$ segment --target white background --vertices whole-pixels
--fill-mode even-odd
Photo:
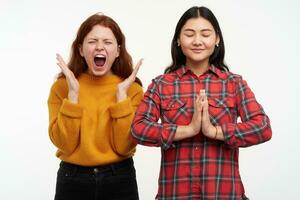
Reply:
[[[31,0],[26,1],[0,0],[0,65],[1,69],[0,86],[0,189],[0,200],[14,199],[36,200],[53,199],[57,172],[59,161],[55,156],[55,149],[48,136],[48,119],[47,100],[50,88],[59,69],[56,65],[55,52],[61,53],[67,60],[71,44],[80,25],[87,17],[97,12],[102,12],[116,20],[126,36],[128,49],[135,62],[140,58],[145,58],[144,63],[138,75],[144,83],[145,90],[152,79],[162,73],[166,65],[170,63],[170,45],[176,24],[183,12],[194,5],[209,7],[217,17],[224,35],[227,63],[233,72],[243,75],[270,117],[274,135],[270,142],[240,150],[240,170],[247,195],[253,200],[279,199],[300,199],[299,188],[299,130],[300,125],[298,117],[299,113],[299,67],[300,3],[296,0],[264,0],[240,1],[236,0],[212,1],[182,1],[168,0],[162,1],[130,0],[124,1],[110,0],[104,1],[88,0],[79,2],[68,0],[64,1],[56,0],[49,1]],[[138,146],[135,160],[140,196],[140,200],[152,200],[156,194],[158,173],[160,161],[160,149]]]

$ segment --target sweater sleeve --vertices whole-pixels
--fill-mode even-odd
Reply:
[[[68,155],[72,153],[76,148],[79,143],[79,139],[81,119],[83,110],[81,106],[77,104],[72,103],[60,94],[58,85],[54,84],[52,88],[48,99],[49,121],[49,125],[48,129],[50,138],[52,142],[59,150]]]
[[[224,134],[226,144],[232,147],[245,147],[265,142],[271,139],[272,133],[269,117],[265,113],[261,105],[257,101],[253,93],[247,84],[244,80],[240,79],[237,84],[236,96],[237,106],[237,110],[242,122],[240,123],[227,123],[222,125],[222,130]]]
[[[126,157],[134,153],[136,144],[132,142],[130,132],[131,124],[137,108],[143,97],[143,91],[141,87],[134,83],[133,92],[129,91],[128,98],[120,102],[113,104],[109,107],[109,111],[112,119],[112,126],[113,132],[111,136],[111,140],[113,141],[113,147],[118,155]]]

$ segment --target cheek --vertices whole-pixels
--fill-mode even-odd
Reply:
[[[91,57],[92,53],[92,52],[91,48],[83,48],[81,52],[81,56],[82,56],[87,60]]]
[[[185,37],[180,40],[180,44],[181,46],[186,48],[192,45],[193,41],[193,38],[189,38]]]
[[[208,54],[212,54],[214,52],[215,44],[213,43],[205,43],[205,47]]]
[[[211,45],[208,49],[210,50],[208,51],[212,53],[214,51],[215,47],[215,45]]]
[[[214,49],[215,47],[215,41],[210,39],[206,40],[205,39],[204,43],[207,49]]]
[[[112,48],[108,48],[107,50],[111,58],[112,57],[114,58],[117,57],[118,53],[118,51],[116,47],[110,47]]]
[[[184,54],[188,53],[191,46],[191,44],[187,41],[186,40],[180,44],[181,49]]]
[[[83,56],[87,63],[94,62],[94,58],[90,52],[86,51],[85,51]]]

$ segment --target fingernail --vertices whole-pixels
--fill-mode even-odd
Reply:
[[[203,90],[200,90],[200,94],[201,96],[205,96],[206,94],[205,95],[205,90],[201,89]]]

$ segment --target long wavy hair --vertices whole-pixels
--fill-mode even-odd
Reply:
[[[86,71],[88,68],[87,64],[84,58],[80,54],[79,48],[82,46],[84,39],[88,33],[92,30],[94,26],[99,25],[109,28],[113,33],[116,39],[120,49],[119,56],[115,60],[111,68],[112,72],[116,75],[124,79],[128,78],[131,74],[133,70],[132,62],[132,58],[126,49],[125,37],[117,23],[111,18],[105,15],[99,14],[94,14],[86,19],[81,25],[78,31],[75,39],[72,44],[70,58],[68,65],[69,69],[73,72],[76,78],[82,73]],[[142,86],[140,79],[136,78],[135,82],[136,82]],[[64,77],[63,73],[58,74],[58,78]]]
[[[219,43],[218,47],[215,47],[213,54],[211,55],[209,59],[209,63],[222,70],[223,71],[229,71],[229,69],[224,62],[225,50],[224,42],[221,30],[218,22],[215,16],[214,15],[208,8],[204,7],[198,7],[194,6],[196,7],[192,7],[185,12],[181,17],[176,26],[174,35],[172,40],[171,47],[172,64],[165,69],[165,73],[173,72],[174,71],[181,67],[181,66],[186,64],[186,57],[183,53],[180,46],[176,45],[182,28],[189,19],[201,17],[209,21],[212,25],[216,33],[220,40]]]

